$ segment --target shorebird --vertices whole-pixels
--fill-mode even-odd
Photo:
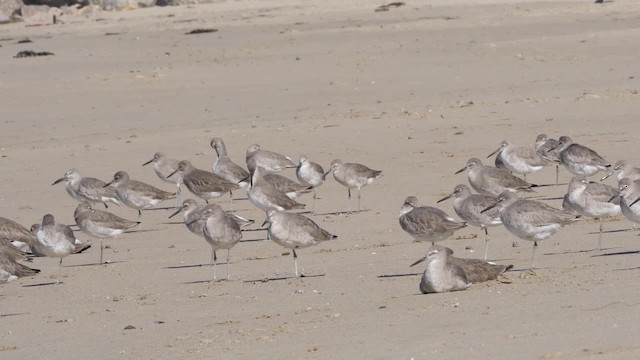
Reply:
[[[600,219],[598,246],[596,250],[600,251],[603,231],[603,218],[620,215],[621,209],[619,202],[615,203],[609,201],[618,191],[614,188],[604,184],[590,182],[583,176],[574,176],[570,182],[563,206],[565,206],[581,215],[596,219]]]
[[[83,202],[78,205],[74,212],[74,218],[78,227],[85,233],[89,235],[100,239],[100,264],[103,264],[103,239],[116,237],[122,234],[127,230],[139,225],[139,221],[126,220],[108,212],[93,209],[89,203]]]
[[[463,269],[459,266],[449,262],[449,255],[445,248],[432,246],[428,250],[427,255],[410,266],[413,266],[426,260],[427,266],[422,276],[420,284],[420,290],[423,294],[432,293],[438,293],[465,290],[471,285],[471,281],[469,281]]]
[[[278,172],[287,168],[296,168],[296,165],[291,158],[277,153],[261,149],[260,145],[256,144],[251,144],[246,151],[246,163],[250,172],[253,172],[256,166],[262,167],[266,172]]]
[[[336,159],[331,162],[330,170],[325,175],[332,173],[335,180],[348,189],[348,198],[351,199],[351,189],[357,189],[358,206],[356,211],[360,212],[360,204],[361,198],[360,189],[365,186],[382,177],[383,176],[382,171],[373,170],[364,165],[355,163],[343,163],[340,159]]]
[[[558,140],[552,138],[548,138],[546,134],[539,134],[536,139],[534,147],[536,152],[540,158],[546,162],[545,165],[555,165],[556,173],[556,186],[559,182],[559,166],[561,162],[559,155]]]
[[[168,158],[164,153],[158,152],[154,154],[153,158],[142,165],[143,166],[153,163],[154,171],[159,178],[164,182],[171,183],[176,185],[176,208],[180,206],[181,184],[183,183],[181,173],[176,173],[172,174],[178,167],[179,162],[180,161]],[[168,175],[173,174],[170,176]]]
[[[447,247],[437,245],[433,245],[427,250],[427,255],[410,265],[412,267],[428,259],[428,253],[434,249],[445,252],[448,254],[447,263],[459,266],[463,271],[469,283],[474,284],[494,280],[501,274],[513,268],[513,265],[500,265],[478,259],[457,258],[453,256],[453,250]]]
[[[141,209],[150,209],[157,205],[162,201],[175,198],[177,194],[164,191],[146,183],[135,180],[131,180],[128,174],[124,171],[119,171],[114,174],[113,180],[105,185],[105,187],[113,184],[116,190],[116,193],[120,201],[129,207],[137,210],[140,218],[141,214],[142,216]]]
[[[501,221],[508,231],[522,239],[534,242],[533,247],[531,269],[535,268],[535,256],[538,245],[537,242],[547,239],[565,226],[580,219],[580,215],[573,215],[552,207],[541,202],[523,199],[518,199],[517,194],[510,191],[505,191],[499,195],[495,203],[482,211],[486,212],[495,207],[499,207]]]
[[[505,167],[507,169],[513,173],[522,174],[526,182],[526,175],[540,170],[544,167],[545,163],[538,155],[533,147],[525,146],[517,146],[509,140],[504,140],[496,150],[486,157],[489,158],[497,153]]]
[[[214,137],[210,142],[210,146],[215,150],[218,157],[212,168],[213,173],[230,182],[237,184],[242,188],[248,187],[250,182],[246,181],[250,174],[247,170],[233,162],[230,158],[227,153],[226,147],[222,139],[218,137]]]
[[[197,219],[192,220],[193,223],[204,219],[203,235],[205,239],[212,249],[211,260],[214,272],[213,281],[217,280],[216,272],[217,258],[216,251],[222,249],[227,249],[227,281],[230,281],[229,263],[230,265],[230,249],[238,243],[242,237],[240,226],[232,215],[227,214],[220,206],[213,204],[208,204]],[[187,226],[191,225],[187,222]]]
[[[19,260],[27,260],[27,254],[21,251],[5,241],[0,240],[0,270],[4,271],[11,276],[15,276],[16,278],[34,275],[41,271],[38,269],[34,269],[17,262]]]
[[[61,182],[65,182],[65,188],[67,192],[71,197],[80,202],[101,203],[108,209],[107,201],[118,205],[122,205],[118,199],[114,187],[105,187],[106,183],[94,178],[88,177],[82,177],[76,169],[71,169],[66,172],[62,178],[56,180],[52,185],[55,185]]]
[[[14,221],[6,218],[0,217],[0,242],[11,242],[12,245],[24,252],[33,251],[32,247],[35,243],[37,241],[35,235],[30,232],[29,229]],[[42,255],[41,253],[36,255]]]
[[[296,249],[306,248],[324,241],[332,240],[338,237],[321,228],[314,222],[310,219],[299,214],[283,212],[275,208],[269,208],[267,211],[267,217],[263,225],[269,224],[268,229],[270,239],[276,243],[288,249],[292,249],[294,260],[295,277],[300,277],[298,271]]]
[[[456,231],[467,226],[465,222],[458,222],[443,211],[434,207],[424,206],[420,206],[417,198],[413,196],[409,196],[405,200],[400,210],[399,222],[402,229],[411,235],[416,242],[431,242],[433,246],[436,242],[446,240]]]
[[[481,211],[495,203],[496,197],[478,194],[472,194],[470,189],[465,185],[460,184],[455,187],[452,193],[438,201],[439,203],[448,199],[454,196],[454,209],[457,215],[468,224],[479,227],[485,231],[485,245],[484,260],[486,261],[488,256],[489,236],[488,231],[488,227],[502,225],[499,214],[499,209],[495,208],[484,213]]]
[[[637,224],[640,223],[640,206],[632,206],[640,196],[640,180],[633,181],[630,179],[625,178],[620,180],[618,184],[618,189],[615,194],[611,197],[609,201],[615,201],[618,197],[620,200],[620,206],[622,214],[633,224],[633,228],[635,229]]]
[[[38,252],[48,257],[59,258],[58,274],[57,284],[61,284],[60,277],[62,269],[62,259],[75,251],[75,237],[72,230],[66,225],[56,223],[52,214],[46,214],[43,218],[41,225],[36,232],[37,241],[34,245]]]
[[[573,142],[571,138],[567,136],[563,136],[559,138],[560,158],[561,162],[569,172],[575,175],[591,176],[600,171],[608,171],[611,165],[593,150],[585,146]]]
[[[295,209],[303,209],[305,205],[297,202],[278,190],[271,184],[264,179],[263,175],[264,169],[260,166],[253,167],[252,175],[251,186],[247,193],[250,202],[255,206],[262,210],[266,211],[270,208],[275,208],[281,211]],[[253,159],[249,162],[253,163]]]
[[[231,191],[239,188],[238,184],[230,182],[213,173],[196,168],[187,160],[184,160],[179,163],[178,169],[174,173],[182,173],[183,182],[194,195],[203,199],[208,203],[208,200],[219,198],[228,192],[230,195],[230,204],[232,207],[232,197],[230,193]]]
[[[322,166],[314,162],[309,161],[309,160],[305,155],[301,155],[299,159],[299,163],[296,169],[296,175],[298,179],[301,183],[312,187],[313,191],[313,203],[311,212],[314,213],[315,211],[315,204],[317,197],[316,188],[320,186],[325,182],[326,174]]]
[[[465,166],[454,173],[458,174],[468,169],[468,180],[471,186],[480,194],[494,196],[498,195],[506,190],[515,191],[533,192],[532,187],[536,187],[537,185],[529,183],[513,175],[508,170],[483,165],[479,159],[475,158],[470,158]]]
[[[601,180],[602,181],[615,174],[618,182],[623,179],[627,178],[633,181],[640,180],[640,168],[632,167],[628,162],[624,160],[620,160],[615,163],[613,167]]]
[[[168,218],[171,218],[183,212],[184,223],[190,231],[196,235],[203,237],[204,235],[203,230],[206,218],[201,215],[206,209],[215,204],[199,205],[195,200],[189,199],[185,199],[181,207]],[[236,214],[228,214],[242,227],[255,223],[254,220],[247,219],[239,216]]]
[[[55,224],[61,228],[61,230],[65,232],[66,235],[74,245],[74,250],[71,254],[76,254],[81,253],[90,248],[91,248],[91,245],[87,244],[76,238],[72,229],[67,225],[61,224]],[[37,239],[37,233],[41,227],[41,223],[36,223],[31,226],[30,231]],[[36,248],[34,251],[35,245],[30,247],[32,253],[36,256],[46,256],[45,254],[39,253]]]
[[[265,174],[263,176],[264,180],[272,185],[279,191],[286,194],[290,199],[296,199],[303,194],[311,192],[313,188],[308,185],[304,185],[297,183],[297,182],[286,177],[278,174]]]

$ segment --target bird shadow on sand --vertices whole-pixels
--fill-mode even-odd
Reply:
[[[246,239],[238,241],[241,243],[249,243],[256,242],[269,241],[269,239],[265,239],[267,238],[263,239]]]
[[[121,263],[125,263],[127,261],[109,261],[111,262],[97,263],[92,263],[73,265],[67,265],[63,266],[64,268],[83,267],[95,266],[106,265],[117,264]]]
[[[546,256],[563,255],[574,254],[587,253],[597,251],[594,249],[591,249],[587,250],[576,250],[557,252],[551,252],[545,253],[542,255]],[[603,249],[601,250],[605,250],[607,249]]]
[[[37,287],[53,285],[60,285],[65,283],[63,282],[58,282],[54,281],[52,282],[39,283],[33,284],[23,285],[22,287],[28,288],[31,287]]]
[[[314,213],[310,211],[299,212],[298,214],[308,215],[313,216],[341,216],[356,215],[360,213],[372,211],[369,209],[363,209],[359,211],[338,211],[334,212],[318,213]]]
[[[378,275],[377,278],[391,278],[406,277],[422,275],[422,272],[418,273],[412,273],[394,274],[388,274]]]
[[[164,269],[175,269],[194,268],[199,267],[212,266],[212,264],[208,263],[204,264],[198,264],[184,265],[168,266],[161,268]]]
[[[610,233],[616,233],[623,232],[636,231],[637,229],[630,228],[626,228],[624,229],[606,230],[602,232],[603,234]],[[601,233],[599,231],[596,231],[587,233],[589,235],[597,235]]]
[[[23,315],[27,315],[30,313],[10,313],[6,314],[0,314],[0,318],[7,317],[18,316]]]
[[[640,267],[633,267],[631,268],[627,268],[615,269],[612,271],[625,271],[636,270],[640,270]]]
[[[640,250],[635,250],[631,251],[625,251],[609,253],[593,255],[592,257],[614,256],[625,255],[629,255],[640,254]]]
[[[323,277],[327,274],[324,274],[306,275],[302,274],[299,278],[297,278],[294,276],[275,277],[271,278],[267,278],[251,280],[244,280],[245,283],[262,283],[272,281],[277,281],[295,279],[306,278],[312,278]]]

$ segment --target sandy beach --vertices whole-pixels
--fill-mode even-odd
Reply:
[[[58,259],[37,257],[30,265],[42,273],[0,286],[0,359],[572,359],[634,359],[640,357],[640,287],[635,285],[640,267],[637,231],[605,233],[603,251],[596,251],[598,222],[582,220],[540,244],[536,273],[528,273],[532,243],[514,238],[504,227],[491,228],[491,258],[497,263],[515,265],[503,280],[477,284],[462,292],[422,295],[418,288],[420,276],[379,277],[422,272],[408,266],[425,254],[428,244],[416,243],[398,225],[398,214],[404,198],[412,194],[431,207],[457,184],[468,184],[466,174],[453,175],[470,157],[486,158],[505,138],[522,145],[533,144],[537,134],[568,135],[613,162],[624,159],[640,167],[638,148],[640,71],[640,1],[625,0],[596,4],[589,0],[541,1],[465,0],[414,2],[379,13],[373,10],[386,2],[363,1],[223,0],[216,3],[115,12],[98,11],[62,16],[56,26],[34,20],[0,26],[0,165],[0,215],[29,227],[50,212],[62,223],[73,224],[76,203],[55,180],[71,168],[108,182],[118,170],[169,192],[176,188],[159,180],[149,166],[140,166],[159,151],[209,171],[216,157],[209,140],[216,135],[224,139],[232,159],[244,165],[245,151],[252,142],[297,159],[303,153],[327,169],[332,159],[361,163],[385,173],[383,178],[362,189],[363,213],[347,215],[315,215],[310,218],[340,238],[298,251],[300,268],[307,278],[263,282],[258,280],[293,274],[291,252],[268,240],[239,243],[231,252],[231,281],[212,282],[208,243],[167,218],[173,210],[144,211],[143,231],[106,241],[105,265],[98,265],[99,241],[79,232],[77,237],[94,245],[87,252],[65,258],[61,285],[45,285],[57,279]],[[318,214],[354,210],[357,201],[331,177],[318,191]],[[442,243],[461,257],[482,257],[485,236],[479,228],[468,227]],[[533,196],[562,197],[572,176],[562,168],[560,186],[543,187]],[[266,216],[244,199],[235,202],[238,214],[255,220],[258,229]],[[549,167],[527,177],[538,185],[554,183],[555,168]],[[605,222],[605,230],[628,229],[633,224],[621,217]],[[54,56],[13,58],[20,50],[50,51]],[[136,210],[109,205],[116,215],[136,220]],[[265,231],[246,231],[244,240],[266,239]],[[218,32],[184,35],[198,28],[216,28]],[[451,200],[436,206],[454,216]],[[227,196],[216,201],[227,209]],[[33,43],[15,44],[27,36]],[[310,206],[310,194],[300,200]],[[614,177],[604,182],[616,186]],[[283,174],[295,178],[292,169]]]

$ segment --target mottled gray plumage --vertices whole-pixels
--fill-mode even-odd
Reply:
[[[297,256],[296,249],[306,248],[321,242],[331,240],[338,237],[321,228],[314,221],[299,214],[283,212],[275,208],[269,208],[267,211],[267,218],[264,222],[269,224],[268,231],[271,240],[284,247],[293,250],[295,274],[299,278],[297,263]]]
[[[460,184],[456,186],[451,194],[438,201],[439,203],[448,199],[454,196],[454,210],[459,217],[467,223],[480,228],[484,230],[485,234],[485,250],[484,259],[487,261],[489,240],[488,227],[501,225],[501,221],[499,215],[499,209],[495,208],[485,212],[483,210],[495,203],[496,198],[491,196],[478,194],[472,194],[470,189],[465,185]]]
[[[560,160],[567,170],[573,174],[577,175],[590,176],[600,171],[608,171],[611,165],[608,161],[605,160],[593,150],[585,146],[573,142],[571,138],[567,136],[560,137],[558,146],[560,150]]]
[[[296,175],[299,181],[303,184],[311,186],[313,190],[313,201],[311,213],[315,213],[315,204],[317,197],[316,188],[322,185],[326,178],[326,174],[322,166],[314,162],[309,161],[309,160],[305,155],[301,155],[299,159],[299,163],[296,169]]]
[[[163,201],[175,198],[177,194],[164,191],[146,183],[135,180],[131,180],[128,174],[124,171],[119,171],[114,174],[113,180],[106,185],[113,185],[115,187],[117,196],[120,201],[129,207],[138,210],[139,215],[141,215],[141,209],[147,209],[152,208]]]
[[[296,165],[291,158],[274,152],[261,149],[260,145],[256,144],[251,144],[246,151],[246,161],[247,167],[252,174],[256,167],[261,167],[268,172],[277,172],[289,168],[295,168]]]
[[[46,214],[43,218],[41,225],[36,232],[36,238],[37,240],[34,246],[37,252],[43,254],[48,257],[59,258],[59,274],[61,270],[63,258],[69,255],[75,251],[75,236],[69,227],[63,224],[57,224],[52,214]],[[57,283],[60,284],[60,277],[58,277]]]
[[[497,196],[505,190],[518,191],[533,192],[532,187],[536,186],[525,181],[513,175],[507,170],[483,165],[479,159],[475,158],[471,158],[463,168],[454,173],[458,174],[468,169],[468,180],[472,188],[481,194],[493,196]]]
[[[635,180],[635,181],[625,178],[619,181],[618,185],[618,189],[614,195],[610,198],[610,202],[619,199],[619,202],[622,214],[635,225],[640,223],[640,205],[633,205],[640,197],[640,180]]]
[[[358,213],[360,210],[360,204],[361,198],[360,189],[365,186],[382,177],[383,176],[382,171],[373,170],[364,165],[356,163],[343,163],[340,159],[336,159],[331,162],[331,164],[329,172],[333,173],[333,176],[336,181],[348,189],[348,198],[351,199],[351,189],[357,189],[358,207],[357,205]]]
[[[296,199],[303,194],[308,193],[312,191],[312,187],[308,185],[304,185],[297,183],[297,182],[286,177],[278,174],[266,174],[262,176],[264,180],[272,185],[279,191],[285,194],[292,199]]]
[[[71,169],[66,172],[62,178],[56,180],[52,185],[64,182],[67,193],[73,198],[80,202],[101,203],[108,209],[107,202],[113,203],[117,205],[121,205],[114,188],[109,186],[105,187],[106,183],[97,179],[89,177],[82,177],[76,169]]]
[[[168,158],[164,153],[157,152],[152,159],[142,165],[143,166],[153,163],[154,172],[162,181],[176,185],[176,207],[179,207],[181,190],[181,184],[183,183],[181,173],[175,172],[177,170],[179,162],[178,160]]]
[[[215,174],[210,172],[195,168],[189,161],[184,160],[179,163],[178,169],[175,172],[182,172],[183,182],[192,193],[208,202],[208,200],[218,198],[223,195],[239,188],[238,184],[230,182]]]
[[[524,175],[526,180],[526,175],[540,170],[544,167],[545,161],[540,158],[536,152],[534,146],[518,146],[514,144],[509,140],[504,140],[497,149],[488,156],[489,158],[495,154],[502,159],[501,161],[505,168],[513,173]]]
[[[211,147],[216,151],[217,159],[212,168],[212,172],[217,175],[230,182],[237,184],[241,187],[248,187],[249,183],[248,178],[250,174],[247,170],[233,162],[228,155],[226,147],[222,139],[218,137],[214,137],[210,143]]]
[[[239,225],[234,217],[228,214],[219,206],[211,204],[204,211],[200,216],[206,218],[203,231],[205,239],[212,249],[212,254],[211,258],[214,270],[214,276],[213,280],[216,281],[216,272],[217,258],[216,251],[222,249],[227,249],[227,280],[231,279],[229,270],[230,258],[230,249],[238,243],[242,237],[242,233]]]
[[[420,207],[417,197],[410,196],[405,199],[400,211],[399,223],[403,230],[410,234],[417,242],[421,242],[425,241],[433,244],[438,241],[442,241],[448,239],[456,231],[467,226],[465,222],[458,222],[443,211],[436,208],[426,206]]]
[[[559,144],[558,140],[552,138],[548,138],[546,134],[539,134],[536,139],[534,147],[536,152],[541,159],[545,162],[545,165],[554,165],[556,170],[556,186],[559,182],[559,166],[561,163],[559,155]]]
[[[264,169],[259,166],[254,168],[251,187],[247,192],[248,198],[253,205],[265,211],[270,208],[275,208],[281,211],[295,209],[301,209],[305,207],[305,205],[297,202],[289,197],[284,193],[280,191],[271,184],[265,180],[263,175]]]
[[[432,293],[438,293],[465,290],[471,285],[471,281],[467,277],[462,267],[458,265],[454,264],[449,261],[450,257],[447,248],[432,245],[428,250],[427,255],[410,266],[416,265],[427,260],[427,266],[422,276],[419,288],[423,294]]]
[[[505,191],[497,197],[496,203],[484,210],[485,212],[495,207],[500,207],[500,217],[503,224],[511,233],[522,239],[534,242],[531,268],[533,269],[535,265],[535,255],[537,247],[537,242],[547,239],[565,226],[577,220],[581,216],[568,213],[550,206],[544,203],[536,201],[523,199],[519,199],[516,193],[509,191]]]
[[[23,260],[27,259],[27,254],[19,250],[4,240],[0,239],[0,270],[2,270],[13,276],[20,277],[35,275],[37,273],[41,270],[31,268],[17,262],[19,260]]]
[[[28,229],[14,221],[6,218],[0,217],[0,242],[4,241],[7,242],[14,242],[16,246],[21,247],[23,244],[30,248],[36,241],[35,235],[31,233]]]
[[[204,237],[203,229],[206,219],[201,216],[205,206],[199,205],[195,200],[191,199],[185,199],[181,207],[175,212],[168,217],[171,218],[181,213],[183,214],[184,223],[189,230],[196,235]]]
[[[640,168],[635,167],[631,166],[628,162],[624,160],[619,160],[621,161],[617,161],[611,169],[601,180],[602,181],[616,173],[616,178],[618,182],[623,179],[627,178],[633,181],[640,180]]]

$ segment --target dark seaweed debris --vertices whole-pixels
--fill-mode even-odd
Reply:
[[[48,52],[47,51],[37,52],[30,50],[25,50],[18,52],[16,56],[13,57],[16,58],[33,57],[38,56],[45,56],[54,55],[54,53]]]

